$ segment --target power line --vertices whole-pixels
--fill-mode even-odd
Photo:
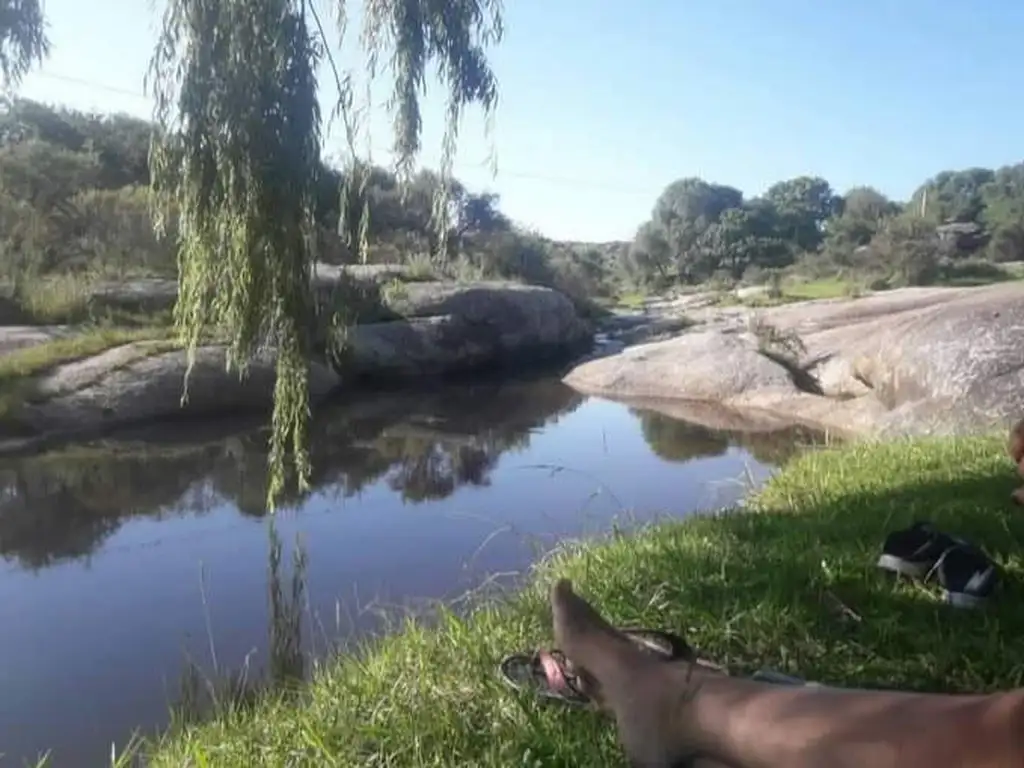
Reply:
[[[506,177],[579,188],[585,188],[610,191],[619,194],[642,195],[654,200],[661,190],[642,189],[613,181],[605,181],[556,176],[530,171],[500,170],[498,175]],[[143,93],[59,73],[38,70],[35,74],[43,78],[148,101],[149,97]],[[456,166],[463,171],[474,169],[473,165],[463,163]],[[388,150],[378,150],[382,155],[391,156]]]
[[[44,78],[67,83],[118,94],[146,100],[149,98],[143,93],[129,90],[72,76],[44,71],[39,70],[33,73]]]

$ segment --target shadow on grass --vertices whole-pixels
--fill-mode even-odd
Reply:
[[[567,545],[540,565],[535,582],[509,601],[482,606],[466,620],[447,614],[432,629],[414,624],[352,656],[342,657],[319,671],[300,705],[268,699],[244,717],[222,720],[173,736],[156,750],[152,766],[171,766],[214,756],[217,765],[477,765],[622,765],[612,730],[602,718],[541,703],[509,691],[498,679],[494,668],[504,654],[550,644],[551,633],[546,591],[553,578],[567,576],[610,620],[682,631],[706,655],[743,672],[765,665],[831,684],[947,691],[982,691],[1021,685],[1024,657],[1023,516],[1008,503],[1014,480],[997,439],[969,439],[850,447],[812,452],[794,461],[753,500],[749,512],[658,524],[632,535],[613,534],[606,541]],[[967,536],[989,551],[1004,569],[1004,585],[987,608],[972,613],[945,606],[934,588],[885,576],[873,565],[887,531],[927,518],[949,531]]]
[[[584,554],[580,563],[566,560],[554,567],[579,576],[580,586],[620,621],[638,620],[682,630],[709,655],[746,671],[764,664],[832,684],[951,691],[974,691],[1022,685],[1024,662],[1024,571],[1021,546],[1024,541],[1024,516],[1009,504],[1009,494],[1016,484],[1010,473],[1004,469],[951,481],[904,482],[888,491],[849,493],[816,504],[808,495],[780,508],[778,486],[762,496],[765,513],[730,514],[719,519],[665,526],[642,535],[632,546],[636,551],[629,568],[608,568],[614,551]],[[964,611],[943,605],[938,588],[888,575],[874,566],[886,533],[924,518],[953,533],[966,536],[987,550],[1003,569],[1002,586],[984,611]],[[657,595],[656,610],[629,607],[642,594]],[[601,570],[601,582],[586,573]]]

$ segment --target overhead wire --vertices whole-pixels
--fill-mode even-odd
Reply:
[[[604,190],[619,194],[640,195],[655,199],[660,191],[635,186],[615,180],[606,180],[584,179],[551,175],[534,171],[506,170],[502,168],[497,175],[513,178],[567,186],[579,188]],[[42,78],[147,101],[150,100],[144,93],[60,73],[40,69],[35,75]],[[456,168],[463,171],[474,169],[481,170],[484,166],[464,163],[456,163]],[[389,155],[388,151],[380,150],[382,154]]]

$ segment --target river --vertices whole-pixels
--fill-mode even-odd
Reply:
[[[591,535],[665,516],[683,516],[732,504],[812,436],[795,432],[754,435],[716,433],[651,412],[579,395],[552,379],[449,385],[418,394],[381,393],[318,411],[313,430],[313,482],[310,492],[292,496],[274,519],[283,559],[275,572],[264,509],[266,434],[257,423],[183,423],[0,463],[0,749],[4,765],[22,765],[49,749],[53,766],[96,766],[108,759],[111,743],[124,744],[135,728],[148,732],[167,726],[170,704],[181,701],[183,672],[194,667],[210,678],[245,669],[252,680],[269,665],[274,623],[268,581],[276,584],[287,603],[292,585],[292,558],[301,551],[301,589],[293,616],[302,654],[292,653],[294,663],[388,626],[399,615],[426,610],[436,599],[455,600],[482,584],[511,584],[539,556],[565,539]]]

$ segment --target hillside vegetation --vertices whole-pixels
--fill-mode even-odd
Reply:
[[[761,196],[748,198],[736,188],[687,177],[669,184],[654,203],[650,219],[639,226],[633,242],[557,242],[518,227],[502,212],[497,194],[472,191],[456,180],[449,189],[452,223],[445,266],[429,258],[434,242],[431,207],[439,176],[428,170],[419,171],[404,196],[391,170],[373,167],[364,195],[351,203],[369,209],[369,262],[411,264],[426,277],[442,270],[455,279],[504,278],[557,287],[579,301],[620,299],[689,284],[725,288],[741,283],[804,284],[791,290],[791,298],[810,298],[858,289],[951,282],[969,284],[1010,278],[1016,272],[1003,266],[1024,259],[1024,163],[1003,168],[944,171],[923,183],[908,202],[893,201],[869,186],[837,193],[826,179],[804,176],[775,183]],[[175,277],[177,265],[173,234],[160,240],[154,234],[149,213],[149,122],[124,115],[92,115],[18,98],[0,116],[0,268],[9,281],[8,291],[43,318],[55,292],[80,290],[94,280],[123,280],[142,276]],[[317,208],[322,261],[345,264],[353,259],[339,236],[341,171],[329,164],[321,165]]]
[[[175,278],[177,269],[174,235],[157,240],[150,221],[148,155],[151,124],[126,115],[93,115],[19,99],[0,115],[0,271],[14,280],[16,289],[36,284],[41,277],[74,275],[79,283],[92,279],[126,279],[143,276]],[[508,278],[558,287],[576,298],[602,296],[612,290],[620,245],[609,248],[557,243],[515,226],[501,211],[497,194],[470,191],[456,180],[449,191],[453,225],[449,237],[448,272],[459,278]],[[428,255],[434,242],[431,207],[439,176],[427,170],[419,173],[403,197],[393,172],[374,167],[363,198],[353,200],[353,207],[369,206],[369,262],[374,263],[411,263],[433,271]],[[338,264],[352,261],[338,233],[342,176],[337,168],[324,163],[318,181],[317,219],[320,226],[322,261]]]
[[[839,195],[824,178],[805,176],[777,182],[761,196],[747,199],[739,189],[694,178],[683,178],[668,185],[654,204],[650,220],[642,224],[625,258],[624,269],[638,285],[663,286],[675,283],[758,281],[781,271],[812,278],[834,277],[859,279],[872,289],[953,281],[983,282],[1010,276],[999,265],[1024,259],[1024,163],[992,170],[979,168],[942,172],[924,182],[907,202],[894,201],[870,186],[855,187]]]

